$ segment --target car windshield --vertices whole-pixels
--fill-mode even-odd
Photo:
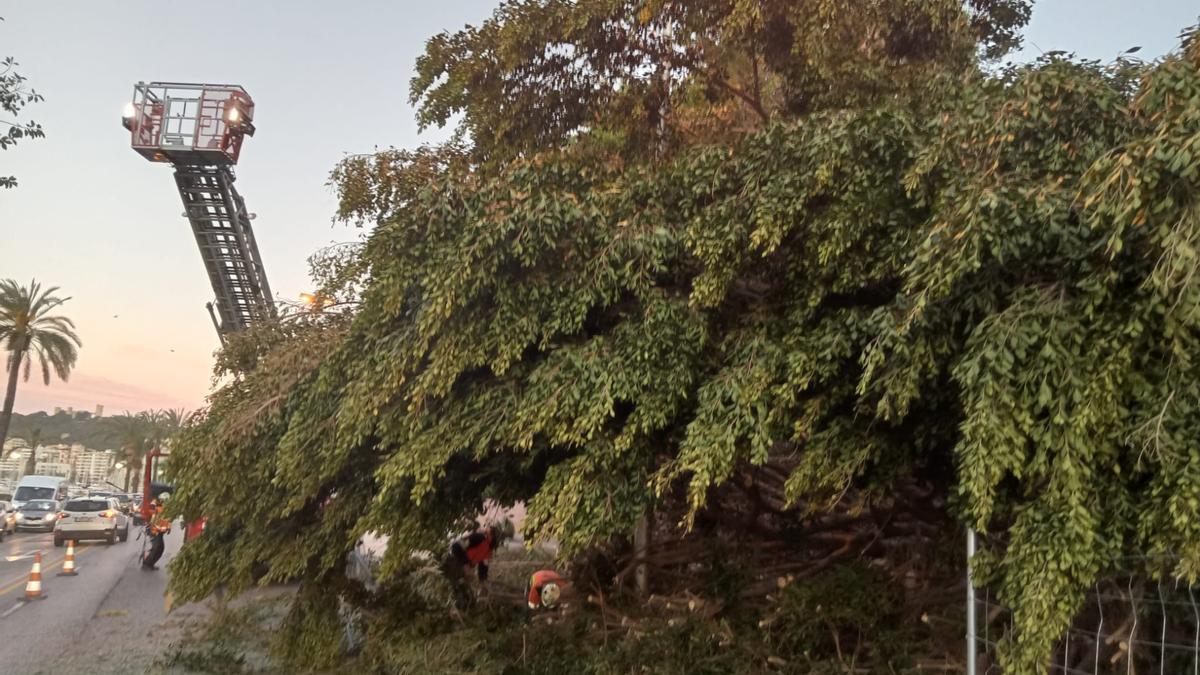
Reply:
[[[21,486],[17,490],[14,498],[18,501],[25,501],[53,499],[57,493],[54,487],[48,487]]]
[[[129,503],[133,500],[129,495],[125,494],[118,494],[114,496],[123,504]]]
[[[22,508],[22,510],[56,510],[57,506],[57,503],[51,500],[34,500],[26,503]]]
[[[105,510],[109,508],[108,502],[103,499],[79,499],[68,502],[65,507],[65,511],[76,512],[97,512]]]

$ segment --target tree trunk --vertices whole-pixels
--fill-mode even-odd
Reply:
[[[26,461],[24,475],[36,475],[36,448],[30,448],[30,454]]]
[[[649,596],[649,578],[648,567],[645,561],[648,550],[651,544],[651,525],[653,511],[648,508],[647,513],[640,518],[635,525],[634,540],[635,557],[638,563],[635,569],[635,583],[638,595],[644,602]]]
[[[123,486],[123,492],[129,493],[130,477],[131,477],[132,467],[130,464],[127,464],[125,468],[125,474]]]
[[[11,416],[15,401],[15,397],[19,374],[21,359],[25,349],[17,349],[10,353],[8,380],[2,413],[0,413],[0,447],[2,447],[10,427]]]

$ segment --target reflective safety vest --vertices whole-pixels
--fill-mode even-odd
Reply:
[[[542,605],[542,590],[547,584],[552,583],[556,584],[560,590],[565,584],[565,579],[552,570],[539,570],[532,575],[529,581],[527,600],[528,604],[531,609],[535,609]]]
[[[483,536],[483,540],[474,545],[470,545],[465,549],[465,553],[469,562],[472,566],[476,566],[490,559],[492,554],[492,539],[490,533]]]
[[[156,535],[170,532],[171,528],[171,523],[161,517],[163,507],[159,505],[153,508],[149,525],[151,534]]]

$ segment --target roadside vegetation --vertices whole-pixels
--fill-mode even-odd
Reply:
[[[332,171],[343,221],[371,227],[360,243],[323,251],[311,261],[321,303],[229,340],[216,364],[224,385],[179,436],[172,457],[174,514],[209,521],[171,566],[171,589],[181,601],[287,580],[299,589],[277,633],[276,662],[295,669],[382,672],[904,672],[961,666],[963,533],[969,527],[990,535],[976,573],[1014,613],[1000,652],[1005,672],[1038,672],[1095,581],[1126,551],[1175,562],[1144,573],[1195,579],[1200,567],[1200,387],[1194,374],[1200,351],[1200,41],[1190,29],[1164,60],[1099,63],[1052,53],[1028,65],[1004,66],[1031,9],[1023,0],[567,2],[507,2],[485,24],[431,38],[410,87],[422,125],[458,125],[453,143],[349,158]],[[527,540],[555,541],[578,594],[568,609],[531,618],[499,592],[465,615],[452,611],[427,569],[454,532],[469,528],[487,501],[528,504]],[[374,592],[345,576],[346,557],[367,532],[390,537]],[[638,588],[632,532],[647,529],[647,587]],[[363,640],[343,640],[349,615]]]

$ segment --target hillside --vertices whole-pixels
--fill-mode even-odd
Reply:
[[[25,415],[14,413],[9,434],[9,438],[21,438],[28,439],[34,430],[40,430],[40,438],[42,444],[59,442],[80,443],[91,449],[114,449],[118,444],[114,434],[103,421],[106,418],[94,418],[88,413],[76,413],[76,418],[64,413],[52,415],[43,411]]]

